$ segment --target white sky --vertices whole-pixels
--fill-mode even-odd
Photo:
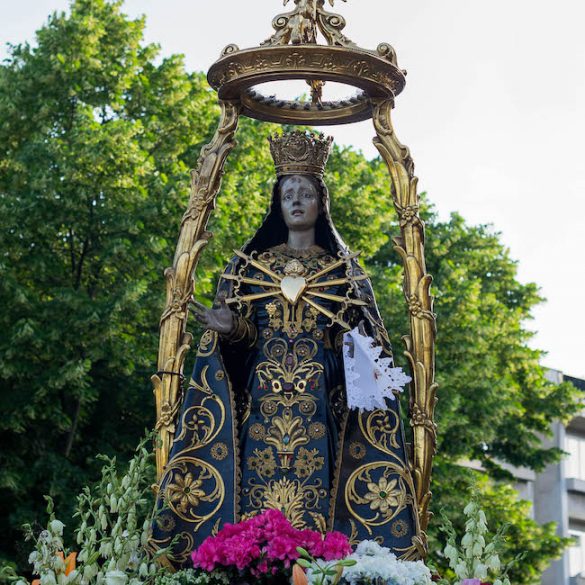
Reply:
[[[548,302],[537,309],[530,327],[538,332],[533,345],[549,352],[543,364],[574,376],[585,377],[585,312],[582,308],[585,282],[585,165],[583,161],[585,133],[585,2],[581,0],[426,0],[351,0],[346,4],[337,1],[335,9],[348,19],[347,35],[361,46],[375,48],[380,41],[390,42],[397,51],[400,67],[408,69],[407,88],[398,98],[394,121],[400,139],[412,149],[422,190],[426,190],[444,219],[452,211],[458,211],[471,223],[493,223],[519,265],[520,280],[538,282]],[[184,53],[189,70],[207,70],[225,45],[236,42],[241,48],[256,45],[272,33],[271,18],[283,9],[281,0],[126,0],[125,9],[129,15],[147,14],[147,40],[159,42],[164,54]],[[67,0],[0,0],[0,56],[6,56],[5,43],[30,40],[52,10],[67,9]],[[374,157],[372,125],[368,122],[328,130],[340,144],[350,144]]]

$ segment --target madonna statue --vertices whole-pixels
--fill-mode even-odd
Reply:
[[[320,135],[295,132],[270,138],[277,175],[270,210],[258,231],[230,262],[220,279],[213,309],[195,304],[195,316],[206,329],[199,344],[193,375],[177,416],[174,443],[160,484],[152,543],[161,548],[175,539],[176,566],[189,566],[189,553],[226,523],[233,523],[269,508],[280,509],[295,527],[342,531],[354,542],[372,539],[391,549],[399,556],[412,558],[415,537],[420,536],[413,483],[409,468],[396,394],[409,379],[392,366],[391,346],[374,299],[370,281],[335,229],[329,212],[329,195],[322,178],[332,141]]]

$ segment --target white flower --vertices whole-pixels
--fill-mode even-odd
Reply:
[[[483,563],[479,562],[477,562],[474,567],[474,577],[483,580],[487,578],[487,568]]]
[[[483,550],[483,546],[481,542],[479,540],[474,543],[472,550],[473,555],[475,556],[479,556],[481,555]]]
[[[498,555],[493,555],[489,557],[488,557],[486,562],[487,566],[495,572],[499,572],[501,568],[501,562]]]
[[[32,551],[29,556],[28,561],[30,564],[34,564],[38,559],[39,557],[39,553],[36,551]]]
[[[125,572],[117,570],[108,571],[105,576],[106,585],[124,585],[128,582],[128,577]]]
[[[458,558],[458,552],[456,548],[452,545],[451,544],[447,544],[444,550],[444,553],[451,563],[456,563],[456,562]]]
[[[64,525],[60,520],[55,519],[50,522],[49,527],[51,532],[56,535],[61,536],[63,535],[63,531]]]
[[[463,547],[468,547],[472,546],[473,542],[473,534],[470,532],[466,532],[462,539],[461,543]]]
[[[41,585],[57,585],[57,582],[55,576],[53,572],[48,572],[41,575],[40,580]]]
[[[355,554],[362,555],[375,555],[382,554],[384,549],[377,542],[369,540],[364,540],[357,545],[356,549]]]
[[[374,582],[378,579],[384,582],[396,583],[402,585],[431,585],[431,577],[429,569],[420,561],[415,562],[401,561],[387,548],[383,547],[372,541],[365,541],[359,544],[355,552],[347,558],[356,560],[356,565],[344,569],[343,580],[351,585],[357,585],[363,581]]]
[[[454,570],[458,578],[463,579],[468,578],[468,575],[466,563],[464,561],[460,561],[454,568]]]

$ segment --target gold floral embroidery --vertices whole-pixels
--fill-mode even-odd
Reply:
[[[176,525],[176,521],[170,514],[166,513],[162,513],[155,517],[155,522],[158,527],[164,532],[170,532],[174,529]]]
[[[253,440],[260,441],[264,439],[266,435],[266,431],[263,425],[259,423],[255,423],[250,426],[249,435]]]
[[[300,448],[296,457],[294,467],[296,474],[299,478],[305,478],[322,469],[324,465],[324,457],[318,456],[319,452],[316,448],[309,451],[305,447]]]
[[[260,363],[256,369],[259,382],[276,393],[293,391],[302,392],[306,390],[308,382],[316,379],[318,375],[322,373],[324,368],[322,364],[313,360],[318,350],[317,343],[311,339],[301,339],[294,344],[292,350],[288,351],[288,346],[285,340],[278,338],[273,338],[264,344],[264,351],[267,361]]]
[[[261,476],[270,478],[275,474],[277,465],[274,456],[272,448],[268,447],[264,450],[256,449],[253,452],[254,456],[248,458],[247,464],[250,469],[256,471]]]
[[[304,517],[303,492],[299,482],[284,478],[277,481],[271,482],[263,491],[264,507],[268,509],[275,509],[283,511],[293,526],[297,528],[305,528]]]
[[[409,532],[408,525],[404,520],[399,519],[392,523],[390,528],[392,535],[397,538],[401,538],[406,536]]]
[[[359,460],[363,458],[366,454],[366,448],[364,444],[359,442],[353,442],[350,444],[349,451],[350,455],[355,459]]]
[[[248,495],[252,509],[276,509],[282,511],[295,528],[302,529],[307,527],[304,515],[306,510],[311,514],[315,510],[320,510],[319,502],[327,496],[327,491],[322,488],[321,480],[317,480],[312,484],[301,483],[298,479],[280,478],[261,485],[255,485],[251,481],[251,487],[245,489],[244,493]]]
[[[220,461],[226,458],[228,454],[228,449],[226,444],[222,442],[218,442],[211,447],[210,452],[211,456],[216,460]]]
[[[324,424],[317,422],[310,424],[309,429],[309,436],[314,439],[319,439],[325,436],[326,432],[326,428]]]
[[[370,507],[373,511],[379,509],[382,514],[386,515],[390,508],[395,508],[399,505],[400,491],[396,489],[398,484],[397,480],[388,481],[385,477],[382,477],[377,484],[373,482],[368,483],[367,486],[369,491],[364,497],[364,499],[370,502]]]
[[[169,483],[166,489],[167,496],[172,503],[178,503],[177,509],[186,514],[189,506],[197,506],[204,495],[205,497],[205,491],[200,489],[203,483],[201,479],[194,479],[193,474],[189,472],[184,475],[177,473],[173,479],[175,483]]]
[[[293,417],[289,409],[285,409],[282,416],[274,417],[272,426],[268,429],[268,433],[264,443],[274,446],[277,451],[282,469],[289,469],[292,462],[293,455],[296,448],[308,443],[309,439],[301,417]]]

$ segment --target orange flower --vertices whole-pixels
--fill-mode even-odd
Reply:
[[[67,558],[64,558],[64,554],[62,550],[57,553],[57,557],[64,561],[65,567],[65,575],[68,576],[76,567],[76,562],[77,552],[73,552],[68,555]],[[40,579],[34,579],[30,585],[40,585],[41,583]]]
[[[300,565],[296,564],[293,567],[292,577],[293,575],[293,585],[308,585],[308,580],[304,570]]]
[[[76,566],[76,562],[77,552],[72,552],[64,559],[65,565],[65,575],[68,576],[71,572],[75,570]],[[63,559],[64,555],[62,551],[58,555]]]

